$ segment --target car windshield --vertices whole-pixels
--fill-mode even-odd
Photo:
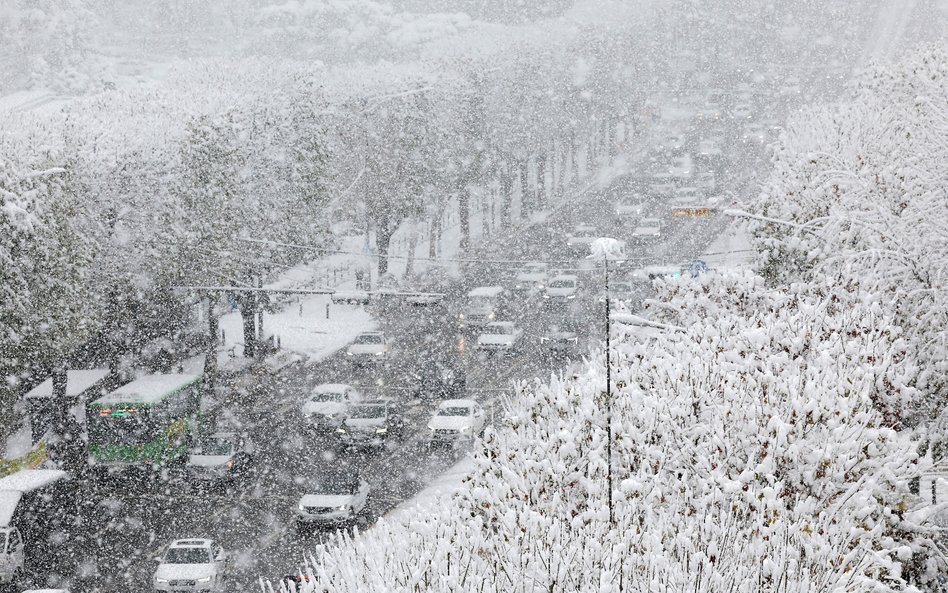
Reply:
[[[202,455],[229,455],[233,452],[234,442],[232,438],[228,437],[220,437],[216,438],[209,438],[200,442],[198,450]]]
[[[209,549],[201,547],[176,547],[168,550],[163,563],[170,564],[206,564],[211,561]]]
[[[359,479],[357,475],[341,474],[323,476],[319,481],[314,484],[311,490],[316,494],[331,495],[344,495],[355,494],[359,488]]]
[[[360,334],[356,339],[354,343],[357,344],[379,344],[383,343],[383,336],[379,334]]]
[[[471,416],[471,409],[467,407],[457,406],[448,406],[440,409],[438,415],[448,417],[456,417]]]
[[[660,224],[659,220],[654,218],[647,218],[641,220],[640,226],[647,227],[658,227]]]
[[[386,416],[386,407],[382,405],[361,405],[353,408],[350,413],[349,417],[355,419],[369,419],[382,418]]]
[[[550,283],[550,288],[571,288],[575,287],[575,281],[568,279],[558,279],[560,280],[555,280]]]
[[[309,401],[318,402],[342,402],[342,393],[331,391],[317,391],[312,394]]]

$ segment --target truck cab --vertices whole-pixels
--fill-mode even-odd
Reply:
[[[23,574],[25,558],[23,537],[19,529],[11,526],[0,527],[0,583],[11,584],[17,582]]]

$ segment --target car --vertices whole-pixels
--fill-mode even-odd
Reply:
[[[483,352],[510,352],[516,350],[524,332],[514,323],[509,321],[496,321],[488,324],[484,327],[476,342],[476,350]]]
[[[286,574],[280,580],[280,585],[281,589],[277,589],[278,592],[284,590],[288,593],[302,593],[305,585],[311,581],[315,581],[316,579],[308,574]]]
[[[746,103],[742,103],[734,106],[731,112],[732,118],[737,119],[749,119],[753,117],[754,111],[753,107]]]
[[[745,143],[749,143],[764,144],[767,139],[766,132],[762,125],[758,123],[752,123],[745,126],[742,136],[742,141]]]
[[[514,281],[514,290],[531,293],[543,289],[548,277],[548,264],[540,262],[532,262],[524,265],[522,269],[517,274]]]
[[[694,172],[694,167],[692,159],[690,155],[685,154],[674,158],[669,168],[669,174],[671,175],[672,179],[681,181],[690,179]]]
[[[554,321],[549,324],[540,338],[540,345],[544,352],[548,354],[560,354],[573,355],[578,354],[579,349],[578,330],[577,324],[571,320],[565,320],[561,321]]]
[[[644,213],[647,207],[646,201],[640,195],[635,195],[619,200],[616,204],[616,216],[619,218],[632,218],[640,216]]]
[[[433,359],[423,359],[416,375],[417,383],[416,397],[425,398],[455,398],[461,396],[466,390],[466,375],[463,366],[459,363],[446,358],[441,360]]]
[[[686,138],[680,134],[669,134],[662,139],[660,145],[662,150],[668,152],[677,152],[683,150],[686,144]]]
[[[361,394],[348,384],[321,384],[314,388],[302,407],[303,418],[308,421],[310,426],[318,432],[335,432],[344,421],[350,406],[362,399]]]
[[[710,172],[703,172],[698,174],[696,182],[698,188],[706,192],[714,192],[716,188],[716,179],[714,173]]]
[[[378,363],[383,363],[387,361],[390,349],[390,345],[383,332],[365,332],[358,335],[352,344],[348,347],[346,352],[347,358],[355,364]]]
[[[578,224],[567,238],[567,247],[573,250],[581,250],[585,254],[588,249],[590,244],[600,237],[595,227],[587,224]]]
[[[229,559],[223,548],[211,539],[201,538],[176,539],[169,544],[162,555],[156,558],[158,565],[152,577],[154,591],[159,592],[222,591],[225,575]]]
[[[230,480],[246,472],[252,467],[254,459],[254,445],[246,436],[233,432],[216,432],[199,439],[196,446],[191,450],[186,464],[191,477],[199,480],[212,481]]]
[[[484,326],[495,319],[503,307],[508,293],[502,286],[481,286],[473,289],[468,293],[467,298],[462,310],[458,315],[460,329],[465,330]]]
[[[568,274],[562,274],[552,279],[547,286],[543,296],[548,301],[559,301],[572,300],[576,298],[578,291],[578,280],[577,276]]]
[[[676,186],[675,180],[669,172],[665,171],[660,171],[651,175],[650,181],[647,187],[647,191],[651,197],[664,197],[672,194]]]
[[[317,479],[306,486],[306,493],[301,498],[297,506],[296,515],[297,527],[309,525],[346,525],[354,522],[365,509],[370,489],[369,484],[354,471],[321,472]]]
[[[678,188],[675,192],[675,194],[671,201],[673,203],[679,203],[692,205],[701,201],[702,197],[699,188],[692,186]]]
[[[656,218],[643,218],[632,231],[632,239],[636,242],[641,242],[658,239],[661,235],[662,223],[660,219]]]
[[[428,423],[429,437],[429,445],[450,444],[461,441],[469,441],[482,434],[486,424],[486,413],[480,404],[473,400],[467,399],[454,399],[442,402]]]
[[[379,448],[384,446],[386,441],[390,438],[400,438],[404,435],[405,422],[395,401],[386,397],[378,399],[363,401],[350,406],[347,417],[337,431],[341,440],[346,446],[353,447]]]
[[[609,297],[612,304],[614,306],[620,302],[625,303],[631,302],[634,298],[634,292],[632,284],[630,282],[620,281],[609,281]],[[605,303],[605,295],[601,295],[598,299],[600,303]]]

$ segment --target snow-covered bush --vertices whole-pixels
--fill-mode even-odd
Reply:
[[[380,525],[356,538],[341,537],[314,553],[311,567],[322,591],[354,591],[904,591],[928,578],[930,542],[912,511],[909,483],[923,464],[908,437],[894,429],[873,402],[913,373],[888,334],[894,325],[865,295],[799,284],[787,290],[768,288],[761,276],[749,275],[669,283],[652,306],[656,317],[686,328],[641,344],[618,328],[612,354],[612,396],[614,521],[609,523],[607,480],[605,374],[603,360],[591,359],[581,374],[527,387],[508,401],[504,421],[489,434],[476,454],[476,469],[450,503],[440,511]]]
[[[948,321],[948,234],[944,225],[948,217],[948,194],[943,181],[948,175],[948,142],[944,141],[948,120],[948,54],[944,48],[928,47],[913,52],[891,67],[878,67],[862,77],[851,100],[836,106],[805,110],[790,121],[774,149],[774,170],[753,210],[761,215],[786,222],[755,223],[758,247],[763,255],[762,271],[769,281],[780,284],[792,281],[831,282],[857,287],[871,295],[900,328],[908,354],[918,359],[921,367],[913,387],[927,395],[893,403],[911,423],[930,417],[946,403],[948,335],[943,329]]]

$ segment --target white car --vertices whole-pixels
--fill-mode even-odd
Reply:
[[[708,159],[722,157],[722,150],[719,144],[714,140],[707,139],[700,142],[698,148],[698,152],[699,156]]]
[[[217,432],[202,438],[190,453],[187,461],[187,465],[190,475],[199,480],[208,480],[213,481],[231,479],[249,470],[253,462],[253,443],[245,437],[234,432]]]
[[[320,474],[317,482],[307,486],[307,493],[300,500],[297,507],[297,524],[320,524],[324,525],[345,524],[354,521],[365,508],[370,488],[367,482],[354,473],[344,474]]]
[[[765,130],[762,125],[755,123],[746,126],[744,129],[742,138],[744,143],[751,143],[764,144],[767,139]]]
[[[670,195],[673,193],[676,186],[675,182],[670,173],[664,172],[660,172],[653,175],[648,186],[648,191],[651,196],[656,197],[662,197]]]
[[[496,321],[488,324],[483,328],[482,333],[478,337],[476,345],[476,349],[480,351],[491,352],[507,352],[515,350],[521,340],[523,332],[513,322],[503,321]]]
[[[733,118],[738,119],[750,119],[753,115],[754,111],[752,106],[748,104],[736,104],[732,110],[731,114]]]
[[[467,399],[455,399],[442,402],[429,422],[428,427],[430,434],[429,445],[452,443],[462,440],[471,440],[482,433],[486,425],[486,415],[483,408],[477,402]]]
[[[153,587],[156,592],[172,591],[176,592],[205,591],[222,591],[225,570],[229,560],[223,549],[212,540],[200,538],[174,540],[160,557],[156,558],[158,565],[153,577]]]
[[[515,281],[514,290],[521,291],[532,292],[538,290],[542,290],[548,278],[548,264],[539,262],[527,263],[516,276]]]
[[[656,218],[645,218],[640,221],[638,225],[632,230],[632,237],[634,241],[643,241],[656,239],[661,236],[662,223],[660,219]]]
[[[647,205],[644,199],[637,195],[627,199],[618,201],[616,205],[616,213],[617,217],[621,218],[638,217],[644,213]]]
[[[692,159],[690,155],[684,155],[674,158],[669,168],[669,172],[672,178],[678,180],[685,180],[690,179],[694,172],[694,167]]]
[[[346,418],[350,405],[361,400],[361,394],[351,386],[344,384],[322,384],[314,388],[307,400],[303,403],[302,410],[303,417],[309,421],[313,427],[319,431],[336,431]]]
[[[578,278],[574,275],[563,274],[552,279],[549,283],[544,294],[544,299],[556,301],[557,300],[570,300],[575,299],[578,291]]]
[[[355,341],[349,346],[346,352],[347,358],[356,363],[380,363],[385,362],[388,356],[390,348],[389,343],[383,332],[365,332],[356,337]]]
[[[567,243],[567,247],[574,249],[587,249],[592,242],[599,238],[596,228],[590,225],[580,224],[575,227],[571,235],[568,236]]]

